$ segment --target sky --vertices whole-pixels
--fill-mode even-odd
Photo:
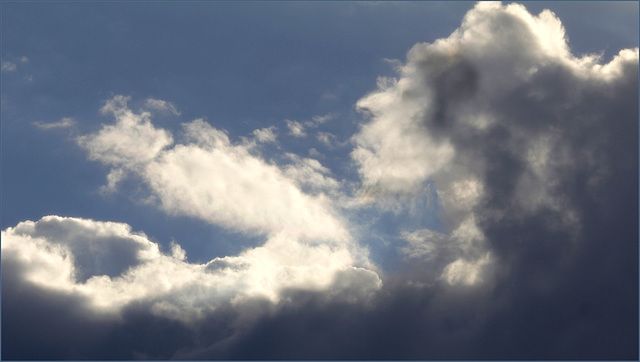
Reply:
[[[1,137],[2,359],[9,360],[212,360],[364,360],[543,360],[638,360],[638,148],[638,2],[91,2],[1,2]]]

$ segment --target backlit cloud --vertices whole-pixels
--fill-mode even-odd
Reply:
[[[151,98],[146,99],[144,104],[146,109],[169,113],[177,116],[181,114],[177,109],[173,103],[157,99]]]
[[[293,288],[343,294],[348,290],[358,291],[355,297],[363,298],[380,287],[380,281],[374,272],[354,266],[357,262],[348,249],[327,245],[309,245],[284,235],[272,236],[260,247],[249,249],[236,256],[217,258],[205,264],[192,264],[187,261],[183,250],[175,243],[168,252],[161,252],[158,245],[147,238],[145,234],[132,231],[130,226],[125,224],[55,216],[47,216],[36,222],[26,221],[2,232],[2,253],[3,271],[22,281],[53,292],[75,296],[85,301],[83,307],[95,314],[116,318],[130,305],[148,303],[150,312],[158,316],[185,321],[198,319],[225,303],[241,303],[251,298],[263,298],[278,303],[282,291]]]
[[[523,5],[481,1],[465,14],[459,27],[446,36],[412,46],[405,60],[390,60],[397,75],[378,78],[376,89],[357,100],[360,125],[354,132],[347,112],[321,113],[343,97],[300,105],[309,108],[306,118],[285,121],[287,128],[266,124],[254,129],[225,129],[208,119],[223,119],[221,114],[181,122],[181,127],[163,128],[157,118],[182,116],[173,103],[149,97],[134,111],[131,99],[117,94],[102,107],[105,123],[74,139],[73,151],[83,151],[106,180],[98,191],[109,194],[109,202],[158,215],[181,224],[187,219],[207,231],[171,235],[153,230],[137,230],[144,222],[123,212],[115,222],[97,220],[98,210],[90,217],[46,216],[12,224],[2,232],[2,359],[347,360],[552,360],[635,360],[638,356],[638,49],[624,49],[613,55],[575,55],[560,19],[549,10],[533,15]],[[223,102],[243,93],[240,105],[261,104],[237,77],[239,87],[220,97]],[[199,250],[233,242],[233,252],[206,255]],[[411,12],[424,4],[393,3],[394,11]],[[33,123],[42,129],[70,127],[65,118],[56,123]],[[132,187],[145,205],[131,204],[127,198]],[[326,84],[316,89],[318,99],[331,86]],[[270,99],[260,112],[276,108]],[[63,205],[49,205],[52,210],[69,210]],[[301,117],[298,108],[285,113]],[[278,79],[280,87],[294,78]]]
[[[601,65],[599,57],[589,55],[578,57],[571,55],[562,23],[552,12],[545,10],[537,16],[531,15],[522,5],[481,2],[465,16],[461,27],[447,38],[416,45],[409,51],[406,64],[399,66],[399,78],[380,78],[378,90],[360,100],[357,107],[371,119],[353,138],[356,147],[351,156],[358,166],[363,183],[361,192],[364,199],[384,203],[402,202],[434,182],[443,208],[442,216],[452,243],[464,243],[460,258],[444,268],[443,275],[448,281],[461,280],[468,284],[479,280],[476,265],[489,263],[492,248],[485,242],[485,231],[493,225],[499,226],[505,218],[529,218],[545,210],[558,216],[555,227],[577,231],[581,228],[579,205],[567,195],[566,183],[588,168],[590,180],[585,192],[591,192],[607,167],[600,151],[604,137],[613,140],[606,130],[614,119],[629,125],[636,121],[633,114],[623,120],[618,117],[618,110],[610,106],[612,97],[634,103],[634,94],[624,91],[637,82],[638,49],[623,50],[608,63]],[[432,243],[407,249],[409,254],[426,253]],[[586,135],[584,129],[603,130]]]

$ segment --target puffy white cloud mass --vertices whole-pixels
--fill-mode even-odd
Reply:
[[[621,92],[637,83],[638,49],[624,49],[605,65],[597,55],[574,56],[570,51],[565,31],[559,19],[549,9],[533,16],[520,4],[503,5],[498,2],[479,2],[464,18],[462,25],[447,38],[415,45],[408,53],[406,63],[398,65],[399,77],[378,79],[378,90],[359,100],[356,107],[370,119],[352,139],[356,146],[351,155],[362,178],[361,199],[384,205],[402,203],[420,193],[430,182],[434,182],[443,209],[441,217],[445,224],[448,242],[439,244],[464,244],[458,257],[441,274],[446,280],[470,283],[480,279],[475,266],[488,265],[491,259],[483,229],[507,217],[526,217],[542,210],[557,213],[557,226],[579,232],[581,224],[577,205],[571,202],[564,187],[567,179],[588,168],[589,184],[594,187],[607,171],[606,163],[600,158],[603,142],[612,142],[606,129],[611,129],[611,121],[620,118],[609,104],[616,97],[629,98]],[[419,234],[407,229],[405,252],[409,255],[432,254],[443,248],[434,248],[434,234],[417,244]]]
[[[138,169],[142,168],[151,161],[165,148],[173,143],[173,139],[170,133],[164,130],[155,128],[150,122],[150,113],[146,112],[136,114],[128,108],[127,103],[131,97],[117,96],[109,100],[101,110],[102,114],[112,114],[118,122],[112,125],[104,125],[98,133],[78,137],[78,144],[89,151],[89,159],[98,160],[110,166],[132,169]]]
[[[2,258],[17,265],[17,274],[25,281],[58,292],[81,296],[91,310],[116,314],[134,303],[148,303],[153,313],[169,318],[190,321],[225,303],[239,303],[256,297],[277,303],[284,291],[295,289],[318,291],[350,300],[365,298],[382,285],[368,258],[366,249],[358,245],[348,230],[346,221],[327,193],[338,193],[339,183],[330,176],[331,172],[318,161],[289,154],[292,163],[282,166],[266,162],[256,152],[255,142],[232,142],[226,133],[199,119],[184,124],[177,142],[169,131],[157,128],[151,122],[151,114],[144,109],[137,113],[128,108],[129,97],[115,96],[102,107],[102,113],[115,117],[115,123],[104,125],[95,133],[77,137],[78,144],[88,151],[89,158],[111,167],[103,191],[116,191],[118,183],[126,177],[133,177],[143,182],[159,207],[170,214],[191,216],[233,231],[261,235],[265,239],[261,246],[246,248],[237,255],[216,258],[205,264],[193,264],[186,261],[184,252],[176,243],[168,255],[142,233],[135,233],[125,224],[52,216],[48,216],[36,222],[26,221],[2,233]],[[256,137],[268,141],[274,135],[272,127],[256,131]],[[158,108],[159,101],[153,100],[151,108]]]
[[[197,319],[225,303],[239,304],[252,298],[262,298],[275,302],[279,301],[281,292],[290,289],[321,291],[338,296],[346,293],[357,299],[365,297],[381,286],[377,273],[353,265],[358,263],[347,249],[325,244],[312,246],[283,235],[271,236],[264,245],[246,250],[236,256],[216,258],[205,264],[193,264],[186,261],[185,252],[175,243],[168,253],[163,253],[157,244],[149,240],[144,233],[132,231],[130,226],[122,223],[93,221],[87,219],[47,216],[36,222],[26,221],[2,231],[2,254],[3,272],[46,290],[83,298],[85,308],[99,315],[116,316],[125,308],[136,303],[148,303],[150,311],[155,315],[185,321]]]
[[[142,178],[167,213],[191,216],[237,231],[274,235],[283,233],[296,238],[319,239],[340,243],[350,242],[350,237],[337,212],[323,192],[312,196],[302,192],[298,186],[304,174],[309,176],[308,181],[333,186],[330,179],[324,177],[305,164],[291,165],[284,171],[276,165],[268,163],[252,152],[252,145],[244,143],[233,144],[225,132],[217,129],[200,119],[183,124],[183,143],[169,147],[173,142],[173,137],[168,131],[154,127],[147,112],[135,113],[128,108],[126,97],[116,96],[105,105],[102,112],[112,114],[116,119],[116,124],[106,125],[97,133],[78,137],[78,143],[88,151],[91,159],[113,166],[108,178],[108,189],[113,189],[128,171]],[[263,136],[272,134],[264,130],[257,130]]]

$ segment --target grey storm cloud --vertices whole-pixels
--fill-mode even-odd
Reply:
[[[534,17],[520,4],[480,3],[467,13],[460,27],[447,38],[413,46],[395,78],[380,78],[379,87],[356,104],[367,119],[353,137],[354,149],[351,156],[362,181],[356,197],[360,208],[398,209],[429,187],[436,188],[444,230],[436,231],[422,225],[402,230],[396,241],[399,252],[407,256],[396,271],[379,272],[383,284],[373,292],[357,289],[372,283],[372,273],[345,267],[331,274],[330,292],[310,289],[294,282],[280,288],[278,302],[257,296],[235,303],[229,298],[218,300],[215,308],[202,308],[197,318],[175,319],[170,312],[185,306],[199,306],[208,296],[201,282],[125,303],[116,315],[98,314],[84,294],[37,284],[39,268],[26,269],[16,249],[6,251],[3,234],[2,273],[2,359],[297,359],[330,359],[458,360],[517,359],[638,360],[638,49],[625,49],[606,63],[596,55],[572,55],[560,20],[548,10]],[[152,250],[154,244],[125,228],[120,239],[113,230],[103,238],[89,238],[99,245],[104,241],[115,245],[101,251],[104,260],[118,259],[122,263],[108,270],[79,269],[88,275],[117,273],[143,262],[139,250]],[[51,224],[42,220],[29,227],[24,223],[10,231],[37,244],[46,239],[53,245],[67,245],[45,254],[64,259],[83,234],[68,226],[77,219]],[[188,276],[206,272],[237,273],[248,258],[219,258],[200,269],[183,261],[177,248],[171,257],[153,249],[150,257]],[[292,244],[271,242],[279,252]],[[148,134],[160,134],[144,122]],[[226,141],[221,149],[238,149]],[[290,169],[294,176],[308,169]],[[157,153],[167,145],[168,141],[153,149]],[[76,265],[85,263],[81,252]],[[69,285],[62,273],[60,284]],[[106,226],[92,222],[91,228]],[[132,261],[119,258],[134,255]]]

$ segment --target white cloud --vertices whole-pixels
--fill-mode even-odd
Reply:
[[[307,137],[306,130],[310,128],[316,128],[320,125],[330,120],[335,119],[336,115],[331,113],[323,116],[314,116],[311,120],[307,120],[303,122],[294,121],[290,120],[284,120],[289,130],[289,135],[296,137]]]
[[[74,118],[66,117],[61,119],[61,120],[57,122],[48,123],[37,121],[32,123],[36,126],[41,129],[46,130],[52,129],[67,128],[74,126],[76,122],[75,122]]]
[[[303,193],[292,180],[275,165],[271,165],[250,154],[245,146],[232,144],[224,133],[201,121],[195,121],[185,125],[186,134],[190,142],[163,152],[161,157],[147,165],[143,176],[168,212],[193,216],[234,230],[272,234],[277,234],[285,231],[293,236],[327,239],[344,242],[350,237],[333,210],[329,200],[322,195],[312,196]]]
[[[172,243],[170,254],[161,253],[158,246],[141,233],[131,231],[131,227],[125,224],[55,216],[47,216],[36,222],[26,221],[2,231],[2,263],[11,262],[22,281],[44,289],[83,297],[87,308],[95,313],[117,315],[128,305],[146,303],[153,314],[185,321],[197,318],[226,302],[240,303],[249,298],[265,298],[277,303],[280,297],[280,292],[288,288],[301,288],[309,290],[326,290],[329,294],[346,290],[357,294],[358,299],[366,296],[380,287],[380,280],[374,272],[353,266],[357,261],[347,249],[328,245],[309,245],[283,235],[273,236],[262,246],[248,250],[235,257],[217,258],[205,264],[193,264],[186,261],[184,252],[177,243]]]
[[[12,72],[17,70],[17,65],[14,63],[7,61],[3,61],[1,64],[1,71],[6,72]]]
[[[289,134],[295,137],[306,137],[307,135],[304,128],[303,124],[297,121],[285,120],[286,123],[289,130]]]
[[[17,71],[19,66],[20,66],[20,62],[23,65],[29,62],[29,59],[25,56],[23,56],[19,58],[13,57],[9,57],[12,59],[10,60],[2,61],[0,67],[1,71],[4,72],[13,72]],[[28,81],[33,76],[29,75],[25,77],[27,78]]]
[[[441,278],[445,280],[451,285],[455,285],[459,284],[468,286],[476,284],[483,281],[483,274],[486,273],[485,268],[491,263],[491,255],[488,253],[481,257],[471,260],[461,258],[447,265],[444,269]]]
[[[307,127],[317,127],[322,124],[326,123],[327,121],[332,120],[336,118],[335,114],[330,113],[323,116],[315,115],[317,116],[312,117],[312,120],[304,122]]]
[[[147,109],[163,112],[169,113],[177,116],[181,114],[177,109],[173,103],[162,100],[151,98],[146,99],[144,104]]]
[[[115,167],[109,175],[109,184],[105,189],[111,191],[124,176],[123,170],[132,171],[143,179],[160,202],[162,208],[170,214],[180,214],[195,217],[234,230],[244,232],[254,232],[273,235],[285,232],[294,237],[329,240],[336,242],[348,242],[350,237],[331,202],[321,191],[314,196],[306,194],[297,186],[304,184],[316,189],[335,188],[336,181],[326,175],[328,171],[315,160],[305,159],[287,167],[283,170],[250,153],[251,144],[232,144],[225,132],[214,128],[200,119],[183,125],[185,142],[168,149],[173,140],[171,133],[152,126],[148,113],[135,114],[127,106],[127,97],[116,96],[103,108],[104,112],[113,113],[117,124],[104,126],[98,133],[79,137],[77,142],[89,152],[89,158]]]
[[[328,132],[318,132],[317,136],[316,137],[320,142],[324,144],[328,147],[333,147],[334,145],[337,141],[337,139],[335,135]]]
[[[105,125],[98,133],[77,137],[78,144],[89,152],[89,158],[112,166],[128,168],[140,167],[156,157],[164,148],[172,144],[173,140],[170,134],[163,130],[155,128],[150,122],[148,113],[135,114],[127,106],[130,97],[116,96],[105,104],[101,111],[104,114],[112,114],[116,119],[116,123],[112,125]]]
[[[284,167],[284,173],[300,187],[304,190],[306,189],[313,193],[317,193],[321,192],[330,193],[339,189],[340,183],[331,176],[331,171],[327,168],[321,165],[321,163],[315,159],[307,158],[302,158],[294,154],[288,153],[287,155],[294,163]]]
[[[406,204],[406,200],[422,193],[431,184],[435,184],[443,209],[441,217],[448,240],[458,244],[458,257],[443,270],[442,278],[450,283],[473,284],[480,281],[480,271],[494,260],[477,220],[496,222],[505,216],[530,215],[544,209],[563,215],[558,223],[576,230],[580,227],[579,215],[560,187],[562,178],[579,162],[589,162],[595,176],[607,167],[596,161],[596,148],[567,144],[565,139],[587,124],[592,125],[612,117],[605,112],[615,112],[605,107],[595,113],[586,111],[595,100],[611,97],[612,91],[637,78],[638,48],[623,50],[608,64],[599,64],[599,57],[591,55],[576,57],[570,51],[563,26],[553,13],[547,10],[534,17],[520,4],[503,5],[498,2],[479,2],[465,17],[461,26],[448,37],[434,42],[417,44],[408,52],[406,64],[397,64],[398,78],[379,78],[378,90],[359,100],[356,106],[369,120],[353,138],[356,147],[351,154],[362,180],[361,196],[364,201],[373,201],[382,206],[389,203]],[[438,243],[417,241],[413,234],[406,234],[404,252],[412,256],[433,254]],[[505,202],[504,207],[486,208],[486,202]],[[435,238],[421,235],[422,241]]]
[[[277,135],[275,126],[270,126],[272,127],[268,127],[254,130],[252,133],[257,141],[261,143],[271,143],[276,142]]]
[[[266,162],[256,153],[252,143],[232,143],[226,133],[199,119],[184,124],[180,142],[173,144],[173,135],[152,125],[147,112],[136,114],[127,107],[127,97],[117,96],[105,104],[102,112],[114,115],[116,123],[104,126],[96,133],[79,137],[77,142],[89,152],[89,158],[113,166],[103,191],[114,191],[119,181],[130,172],[146,184],[152,195],[166,213],[194,217],[234,231],[264,235],[266,240],[262,246],[247,249],[238,255],[215,259],[204,265],[188,264],[179,246],[174,245],[170,256],[159,254],[153,263],[142,263],[116,279],[99,276],[91,280],[94,295],[100,295],[105,308],[112,305],[122,306],[135,300],[154,300],[154,311],[163,315],[182,315],[185,308],[196,310],[207,307],[216,300],[239,300],[261,296],[277,302],[281,291],[287,288],[298,288],[314,290],[329,290],[333,284],[350,285],[346,280],[367,281],[365,285],[352,286],[350,293],[363,296],[380,287],[380,281],[368,259],[366,250],[359,247],[350,234],[338,209],[326,194],[335,192],[340,184],[330,176],[332,172],[316,160],[289,154],[291,163],[281,167]],[[272,127],[257,131],[256,137],[275,135]],[[178,291],[184,294],[178,302],[173,299]],[[163,282],[147,280],[158,275]],[[188,308],[179,303],[189,303]]]

